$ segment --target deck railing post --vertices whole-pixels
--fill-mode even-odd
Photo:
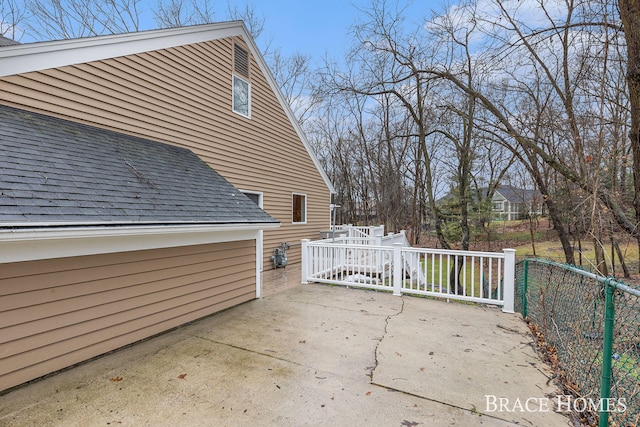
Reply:
[[[308,252],[308,243],[311,241],[308,239],[302,239],[301,242],[301,284],[308,284],[308,280],[309,264],[311,261],[311,257]]]
[[[504,261],[504,274],[503,285],[504,283],[503,295],[504,303],[502,311],[506,313],[514,313],[515,285],[515,257],[516,251],[513,249],[504,249],[503,251],[505,256]]]
[[[402,249],[403,245],[400,243],[395,243],[393,246],[393,296],[401,296],[402,294]]]

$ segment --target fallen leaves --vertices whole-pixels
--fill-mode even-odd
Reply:
[[[178,376],[179,379],[184,379],[182,380],[186,379],[187,374],[185,373],[183,373],[179,375]]]
[[[110,378],[110,381],[114,382],[118,382],[123,380],[123,377],[119,376],[114,377]]]

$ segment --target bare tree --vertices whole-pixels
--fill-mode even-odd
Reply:
[[[546,164],[586,194],[593,194],[626,231],[637,237],[636,225],[626,217],[623,206],[610,190],[593,179],[593,165],[589,163],[594,149],[590,144],[597,126],[584,126],[593,122],[588,118],[598,116],[591,106],[604,102],[600,94],[590,92],[594,73],[603,73],[602,55],[588,56],[593,45],[607,47],[602,38],[615,40],[619,35],[587,30],[591,28],[608,28],[603,23],[603,16],[592,12],[587,2],[568,4],[564,15],[558,15],[558,11],[547,8],[545,1],[539,1],[539,7],[548,25],[539,24],[533,29],[518,17],[518,10],[508,9],[502,1],[492,3],[499,16],[488,16],[471,5],[461,9],[464,13],[449,30],[435,34],[450,40],[470,21],[482,29],[475,40],[482,40],[483,45],[470,68],[464,60],[442,61],[439,66],[420,71],[444,78],[457,88],[474,97],[495,119],[495,133],[508,135],[513,144],[510,148],[529,168],[546,198],[549,211],[561,240],[567,262],[574,262],[572,247],[563,223],[563,217],[554,200],[554,194],[540,174],[540,162]],[[501,98],[487,86],[475,86],[469,83],[468,74],[486,73],[488,68],[494,75],[494,82],[500,75],[509,76],[508,91]],[[553,125],[555,140],[544,139],[540,119],[555,111],[557,120]],[[452,58],[451,49],[444,49],[441,57]],[[604,81],[596,74],[596,82]]]
[[[297,53],[287,58],[279,49],[270,53],[267,58],[271,70],[275,79],[278,83],[287,103],[291,106],[293,112],[298,122],[303,126],[305,121],[314,111],[314,109],[324,96],[322,86],[314,87],[313,74],[311,68],[311,58],[310,56]]]
[[[212,4],[208,1],[188,0],[159,0],[157,6],[153,12],[155,21],[160,28],[169,28],[212,23],[216,21],[216,9],[212,8]],[[247,28],[253,39],[258,39],[262,33],[264,28],[265,17],[257,14],[255,7],[246,2],[241,8],[238,5],[229,3],[226,12],[225,20],[242,20]]]
[[[31,12],[31,16],[25,22],[26,29],[32,37],[44,40],[67,39],[117,33],[140,31],[141,0],[54,0],[50,1],[40,0],[26,0],[25,4]]]
[[[620,16],[624,30],[627,48],[627,80],[629,95],[631,126],[629,137],[633,158],[634,196],[633,202],[635,209],[636,217],[635,225],[640,224],[640,5],[637,1],[631,0],[618,0]],[[638,240],[638,246],[640,250],[640,235],[636,230],[636,236]]]
[[[424,46],[420,45],[417,34],[402,35],[401,11],[389,10],[385,1],[376,1],[369,10],[365,11],[369,19],[353,28],[357,43],[350,55],[353,61],[358,64],[357,73],[352,73],[333,83],[341,90],[366,96],[374,100],[386,99],[387,110],[410,120],[412,126],[403,128],[405,140],[415,147],[407,151],[421,157],[413,161],[421,167],[413,170],[414,200],[418,200],[418,192],[426,194],[426,203],[440,244],[448,249],[450,246],[441,229],[443,221],[439,216],[432,168],[431,151],[428,142],[428,137],[432,131],[430,125],[433,112],[430,108],[428,95],[432,82],[426,75],[416,72],[429,57]],[[421,203],[415,202],[409,226],[415,234],[422,225]],[[397,138],[401,141],[403,134],[391,135],[387,128],[383,128],[386,133],[383,139],[387,141]],[[423,175],[423,179],[418,179],[417,175]]]
[[[0,3],[0,35],[1,35],[14,40],[19,41],[22,35],[22,31],[19,29],[26,16],[26,11],[24,5],[24,3],[19,0],[2,0]]]
[[[240,7],[236,4],[228,3],[227,14],[228,19],[233,20],[242,20],[247,28],[251,36],[254,40],[258,40],[263,33],[266,16],[257,14],[255,6],[245,1],[244,6]],[[270,42],[262,46],[262,54],[268,56],[269,52]]]

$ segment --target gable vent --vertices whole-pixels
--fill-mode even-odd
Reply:
[[[243,48],[236,43],[234,46],[234,70],[238,73],[243,75],[247,77],[249,76],[249,64],[248,51]]]

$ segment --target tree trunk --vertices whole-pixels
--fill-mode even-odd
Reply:
[[[535,243],[535,231],[534,220],[532,215],[531,212],[528,216],[529,222],[529,228],[531,243],[533,255],[533,257],[537,257]]]
[[[535,154],[527,150],[526,155],[529,161],[528,168],[534,179],[542,195],[548,210],[549,217],[561,243],[565,257],[565,262],[575,266],[574,250],[570,239],[570,235],[566,228],[562,217],[562,213],[552,197],[550,196],[547,184],[539,168]]]
[[[619,0],[619,9],[627,44],[627,52],[628,56],[627,69],[627,81],[629,94],[631,121],[631,129],[629,135],[631,145],[633,160],[634,194],[633,204],[635,209],[636,217],[636,224],[640,224],[640,2],[637,0]],[[640,249],[640,235],[636,234],[636,239]]]
[[[631,276],[630,272],[627,266],[622,252],[617,241],[612,236],[612,244],[615,249],[616,252],[620,261],[624,274],[624,278],[629,279]]]
[[[607,266],[604,255],[604,249],[601,240],[596,236],[593,240],[595,255],[595,261],[596,263],[595,268],[598,273],[603,276],[608,276],[608,271]]]
[[[450,292],[454,293],[456,295],[464,295],[464,288],[461,281],[461,272],[464,266],[466,256],[459,257],[455,256],[454,259],[454,265],[452,265],[449,275]]]

